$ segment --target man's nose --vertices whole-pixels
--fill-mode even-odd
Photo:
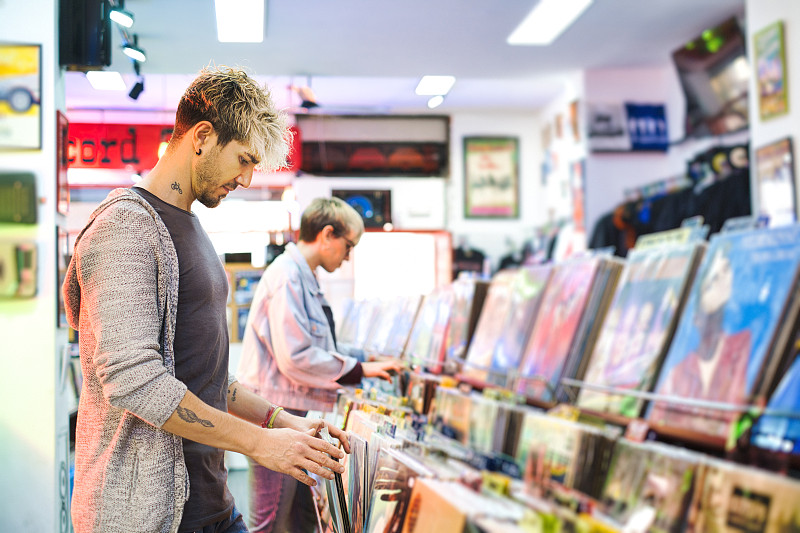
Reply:
[[[253,170],[251,169],[245,171],[236,178],[235,181],[237,184],[245,188],[249,187],[251,183],[253,174]]]

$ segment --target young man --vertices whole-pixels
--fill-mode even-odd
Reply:
[[[237,374],[243,386],[260,395],[272,399],[301,416],[310,410],[331,411],[336,399],[336,390],[342,385],[360,383],[362,376],[391,380],[389,372],[402,370],[401,364],[395,360],[362,363],[344,353],[336,346],[332,313],[322,293],[315,274],[318,266],[331,273],[338,269],[358,242],[364,230],[362,217],[342,199],[334,198],[315,198],[302,214],[298,244],[289,243],[285,251],[267,268],[256,290],[249,315],[243,342],[243,351]],[[266,469],[251,460],[251,525],[254,532],[311,532],[315,529],[311,492],[286,475]]]
[[[212,208],[239,186],[249,186],[255,166],[271,169],[283,164],[289,147],[284,117],[275,110],[268,92],[239,69],[205,69],[185,92],[178,106],[174,131],[168,149],[154,169],[135,188],[113,190],[93,214],[77,240],[63,289],[70,325],[80,332],[80,355],[84,378],[78,414],[75,477],[72,512],[75,531],[109,533],[215,531],[238,532],[247,530],[227,488],[223,449],[243,453],[264,467],[285,473],[304,483],[314,484],[307,471],[331,479],[344,453],[315,436],[324,424],[290,415],[241,387],[228,373],[228,334],[225,309],[228,291],[225,272],[208,237],[190,209],[195,199]],[[343,438],[343,432],[327,425],[330,434]]]

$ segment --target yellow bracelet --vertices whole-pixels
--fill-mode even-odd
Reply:
[[[283,407],[277,406],[274,410],[271,415],[267,424],[267,428],[271,429],[274,427],[274,423],[276,419],[279,412],[283,410]]]

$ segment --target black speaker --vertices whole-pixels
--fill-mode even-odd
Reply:
[[[84,71],[93,70],[99,70],[111,64],[111,45],[112,37],[109,0],[61,0],[59,15],[59,64],[70,70]]]
[[[386,224],[391,222],[391,190],[332,190],[332,196],[340,198],[353,207],[363,218],[365,228],[381,228]]]

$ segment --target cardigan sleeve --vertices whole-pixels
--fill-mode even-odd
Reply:
[[[96,341],[93,362],[103,395],[112,406],[127,411],[160,428],[173,413],[185,394],[187,387],[166,370],[161,352],[162,314],[158,294],[158,274],[161,246],[153,217],[143,209],[120,208],[112,206],[98,216],[90,229],[77,244],[78,276],[81,287],[81,306],[85,308],[89,328]]]

